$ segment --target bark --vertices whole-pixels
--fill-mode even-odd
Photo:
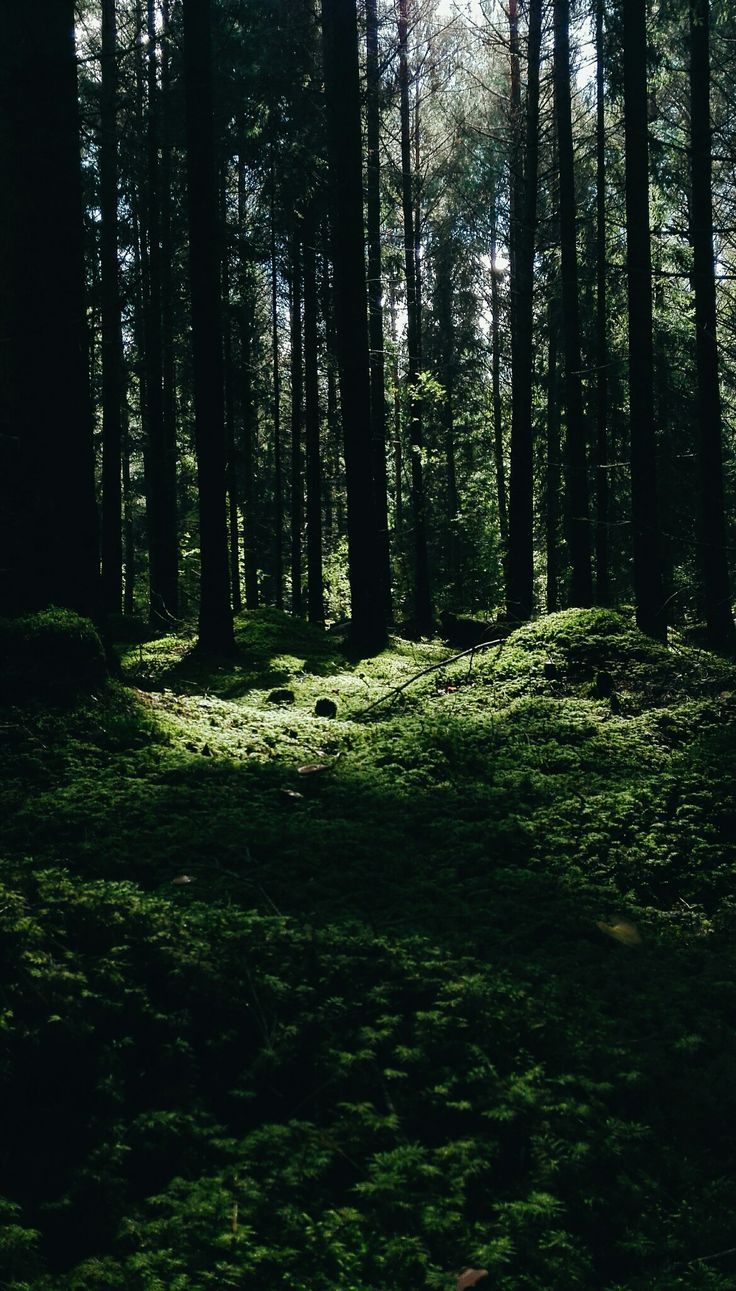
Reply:
[[[367,86],[366,110],[367,150],[367,220],[371,417],[376,518],[378,531],[377,561],[383,582],[387,621],[391,621],[392,613],[386,446],[386,413],[382,292],[380,173],[380,76],[378,50],[377,0],[366,0],[366,64]]]
[[[73,0],[39,0],[35,5],[2,2],[1,10],[3,39],[0,49],[0,165],[3,179],[0,302],[0,410],[2,559],[0,563],[0,595],[4,613],[54,604],[95,616],[100,612],[99,559],[84,287],[82,196]],[[53,194],[53,210],[49,216],[49,194]]]
[[[385,591],[376,556],[379,544],[373,475],[373,453],[370,416],[370,375],[364,247],[361,112],[357,25],[354,0],[322,0],[325,88],[330,161],[336,334],[347,487],[349,573],[352,612],[351,643],[355,649],[367,651],[380,649],[386,642]]]
[[[271,273],[271,320],[272,342],[273,400],[274,495],[274,531],[273,542],[275,601],[277,608],[283,609],[283,585],[284,579],[283,554],[284,507],[281,432],[281,394],[278,319],[278,292],[274,192],[275,178],[272,166],[271,177],[270,241]]]
[[[710,0],[690,0],[690,98],[692,191],[691,212],[691,235],[694,257],[698,432],[697,442],[700,477],[699,554],[708,642],[716,649],[732,649],[736,645],[726,542],[722,433],[723,422],[719,372],[712,185],[712,135],[710,109]]]
[[[102,514],[101,539],[102,607],[107,615],[121,610],[123,566],[121,473],[122,469],[122,428],[124,377],[118,261],[118,237],[117,20],[115,0],[102,0],[102,58],[100,162],[101,254],[102,367]]]
[[[514,250],[512,284],[512,410],[508,521],[509,527],[507,570],[507,614],[512,619],[528,619],[532,613],[534,575],[533,522],[533,444],[532,399],[534,379],[533,334],[533,276],[536,233],[539,136],[539,82],[542,14],[542,0],[530,0],[524,156],[514,175]]]
[[[325,620],[323,592],[321,466],[317,311],[316,246],[317,227],[313,202],[311,202],[305,215],[303,251],[304,287],[304,368],[305,402],[306,515],[308,615],[311,622],[323,625]]]
[[[505,471],[500,373],[500,311],[499,272],[497,268],[497,213],[496,190],[494,182],[491,197],[492,214],[491,231],[491,348],[492,382],[493,434],[499,528],[505,566],[507,556],[508,534],[508,515]]]
[[[244,552],[245,602],[248,609],[256,609],[259,603],[258,568],[258,524],[257,491],[255,475],[256,453],[256,415],[253,393],[253,379],[255,336],[254,305],[250,266],[250,251],[245,230],[246,221],[245,200],[245,175],[242,159],[238,168],[238,219],[240,235],[240,298],[241,366],[241,439],[243,463]]]
[[[302,591],[303,569],[302,545],[304,517],[304,495],[302,434],[303,412],[303,369],[301,230],[292,234],[291,261],[291,429],[291,606],[293,614],[301,614],[303,610],[303,595]]]
[[[411,487],[414,548],[414,616],[419,632],[430,633],[432,626],[432,612],[427,543],[427,523],[423,463],[423,447],[422,402],[417,382],[421,369],[421,304],[417,271],[418,262],[417,233],[414,204],[411,146],[410,79],[408,56],[408,0],[399,0],[398,14],[402,203],[406,276],[409,409],[409,437],[411,452]]]
[[[653,383],[652,280],[649,193],[647,90],[647,41],[645,0],[623,0],[625,154],[629,365],[630,435],[634,586],[637,624],[641,630],[661,640],[666,638],[659,543],[657,492],[657,471]]]
[[[201,570],[199,624],[199,648],[207,653],[231,654],[235,646],[230,603],[226,511],[223,369],[216,172],[214,155],[210,0],[184,0],[184,80],[185,94],[195,430],[199,502]]]
[[[147,117],[146,206],[148,245],[148,287],[145,316],[146,389],[148,402],[147,507],[149,550],[149,608],[151,624],[166,628],[178,614],[178,548],[176,526],[175,476],[172,491],[171,462],[164,416],[163,381],[161,209],[160,166],[160,109],[155,0],[148,0],[147,7]]]
[[[234,614],[242,611],[242,600],[240,566],[240,536],[238,494],[237,441],[235,425],[235,414],[233,340],[230,251],[227,215],[227,166],[223,178],[223,250],[222,273],[224,372],[226,472],[231,597]]]
[[[556,612],[559,608],[559,582],[560,564],[559,541],[559,500],[561,477],[560,413],[559,400],[558,351],[559,312],[555,299],[550,302],[548,329],[548,379],[547,402],[545,528],[546,536],[546,613]]]
[[[600,606],[610,604],[609,533],[610,507],[609,503],[608,386],[608,361],[606,231],[605,141],[605,95],[603,49],[605,0],[596,0],[596,285],[596,512],[595,560],[596,570],[596,601]]]
[[[585,424],[581,376],[581,357],[579,311],[579,290],[576,235],[576,203],[571,108],[571,79],[569,37],[569,0],[554,0],[554,84],[559,164],[562,312],[562,332],[565,372],[567,501],[571,571],[571,597],[574,606],[589,606],[592,602],[591,544]]]

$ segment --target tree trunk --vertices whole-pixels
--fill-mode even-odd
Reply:
[[[317,226],[313,200],[307,208],[304,224],[303,259],[304,281],[304,368],[305,404],[306,518],[308,615],[311,622],[323,625],[325,620],[323,590],[322,547],[322,518],[318,346],[317,311],[316,246]]]
[[[199,625],[199,646],[202,651],[225,654],[233,653],[234,640],[229,591],[226,503],[222,335],[219,271],[219,250],[216,172],[214,155],[210,0],[184,0],[184,79],[185,93],[195,429],[199,499],[201,571]]]
[[[691,219],[691,237],[694,251],[694,272],[697,370],[698,452],[700,475],[699,553],[708,641],[715,649],[732,649],[736,645],[726,544],[722,434],[723,420],[719,379],[712,185],[712,136],[710,112],[710,0],[690,0],[690,96],[692,188]]]
[[[517,166],[514,178],[515,195],[514,250],[512,284],[512,410],[509,503],[509,532],[507,570],[507,615],[513,620],[530,618],[533,606],[534,569],[533,526],[533,445],[532,400],[534,377],[533,332],[533,291],[536,230],[539,135],[539,82],[542,12],[542,0],[531,0],[529,12],[525,143],[523,163]]]
[[[559,574],[560,570],[559,547],[559,499],[561,476],[560,416],[559,399],[558,354],[558,333],[559,325],[557,301],[552,299],[549,306],[548,320],[548,376],[547,407],[545,528],[546,532],[546,613],[555,613],[559,608]]]
[[[172,139],[174,131],[174,106],[171,81],[171,44],[169,0],[162,0],[161,10],[163,22],[161,41],[161,153],[160,180],[161,208],[161,337],[162,359],[163,495],[163,523],[165,527],[168,577],[175,592],[175,613],[179,613],[178,600],[178,570],[179,556],[177,522],[177,404],[175,335],[175,302],[174,279],[175,253],[172,225]]]
[[[500,299],[497,262],[497,206],[496,189],[494,180],[491,196],[491,341],[493,433],[499,528],[505,567],[507,559],[508,535],[508,518],[504,456],[503,423],[500,377]]]
[[[303,489],[302,426],[303,418],[303,354],[302,321],[301,244],[301,231],[292,234],[291,263],[291,495],[291,607],[294,614],[300,615],[303,611],[302,579],[303,575],[302,542],[304,508]]]
[[[0,8],[3,36],[0,52],[0,163],[3,181],[0,253],[3,285],[0,301],[0,425],[3,460],[0,487],[0,522],[2,526],[1,599],[4,614],[56,604],[96,617],[100,606],[99,561],[92,425],[88,372],[89,344],[85,316],[80,138],[73,0],[39,0],[34,5],[3,2]]]
[[[567,500],[570,547],[572,604],[576,606],[589,606],[592,602],[591,545],[585,425],[581,379],[581,360],[576,232],[576,201],[571,109],[571,83],[569,37],[569,0],[554,0],[554,85],[559,161],[562,310],[562,327],[565,373]]]
[[[367,151],[366,165],[367,195],[368,295],[369,317],[371,416],[376,516],[379,542],[377,557],[384,587],[387,622],[392,618],[386,446],[386,414],[382,286],[380,171],[380,74],[378,52],[377,0],[366,0],[366,65],[367,87],[366,111]]]
[[[246,234],[245,174],[243,162],[240,158],[238,165],[238,213],[240,258],[241,379],[241,437],[243,465],[244,551],[245,601],[248,610],[257,609],[259,602],[258,571],[258,524],[257,491],[255,475],[256,463],[256,417],[253,394],[253,376],[255,337],[255,313],[250,266],[250,251]]]
[[[278,290],[275,219],[275,173],[272,165],[271,174],[270,236],[271,278],[271,313],[273,392],[274,499],[274,563],[275,603],[278,609],[283,609],[283,585],[284,579],[283,552],[284,507],[281,433],[281,396],[278,315]]]
[[[635,604],[639,629],[661,640],[666,638],[659,545],[656,448],[653,387],[652,282],[649,193],[647,91],[647,41],[645,0],[623,0],[624,92],[629,363],[630,440]]]
[[[421,369],[421,332],[420,328],[421,306],[417,276],[417,231],[415,225],[411,146],[411,128],[409,95],[410,77],[408,58],[408,0],[399,0],[398,15],[402,198],[406,280],[409,408],[409,438],[411,450],[411,486],[414,538],[414,616],[419,632],[430,633],[432,628],[432,611],[427,546],[426,500],[424,487],[422,405],[419,387],[419,376]]]
[[[121,610],[123,561],[121,472],[122,466],[123,351],[118,261],[117,21],[115,0],[102,0],[102,59],[100,160],[101,260],[102,358],[102,517],[101,540],[102,608],[107,615]]]
[[[596,418],[597,425],[596,444],[596,602],[604,607],[610,603],[609,535],[609,501],[608,392],[608,361],[607,306],[605,167],[605,96],[603,52],[605,0],[596,0],[596,232],[596,391],[597,395]]]
[[[150,618],[154,626],[167,627],[177,615],[178,547],[176,529],[175,488],[172,496],[170,451],[166,436],[163,393],[162,290],[161,205],[159,145],[160,126],[156,16],[156,0],[147,0],[147,30],[148,44],[147,65],[148,87],[147,110],[147,178],[148,288],[145,321],[146,381],[149,439],[147,462],[147,511],[148,515]]]
[[[226,473],[231,599],[234,614],[242,611],[242,600],[240,566],[240,539],[237,455],[237,440],[235,428],[235,376],[233,356],[233,336],[231,286],[230,243],[227,210],[227,167],[225,167],[223,178],[222,209],[223,238],[222,281],[224,370]]]
[[[386,641],[385,588],[376,556],[379,549],[378,525],[376,520],[370,406],[370,371],[364,250],[361,115],[357,23],[354,0],[323,0],[324,68],[333,211],[332,225],[336,331],[347,486],[349,573],[352,612],[351,641],[354,648],[366,651],[382,648]]]

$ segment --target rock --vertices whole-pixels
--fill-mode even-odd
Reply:
[[[553,681],[561,680],[561,671],[557,664],[550,660],[546,660],[543,667],[543,673],[546,680]]]
[[[201,750],[202,756],[212,757],[212,752],[208,744],[206,742]]]
[[[337,706],[335,702],[328,698],[321,698],[317,700],[314,711],[316,716],[327,718],[335,718],[337,714]]]
[[[293,704],[295,701],[295,695],[292,690],[285,688],[277,688],[270,692],[268,696],[268,702],[275,704]]]

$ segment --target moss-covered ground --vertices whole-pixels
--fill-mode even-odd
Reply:
[[[656,645],[609,611],[571,611],[549,617],[393,692],[449,653],[441,643],[398,641],[373,660],[348,661],[337,639],[270,610],[239,618],[237,660],[218,665],[198,658],[185,638],[165,638],[122,649],[123,680],[59,703],[29,699],[1,709],[0,904],[2,1147],[0,1283],[18,1291],[203,1291],[212,1288],[366,1291],[451,1287],[458,1267],[484,1265],[500,1290],[732,1288],[736,1283],[735,903],[736,829],[736,668],[684,644]],[[315,716],[318,700],[335,704],[335,717]]]

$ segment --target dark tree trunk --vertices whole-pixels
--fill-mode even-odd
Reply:
[[[253,380],[255,337],[255,315],[250,266],[250,252],[246,235],[245,170],[241,159],[238,168],[238,218],[240,238],[241,398],[241,437],[243,464],[244,550],[245,598],[246,607],[250,610],[257,608],[259,601],[258,572],[258,510],[256,502],[257,492],[255,475],[256,461],[256,417],[253,393]]]
[[[534,377],[533,332],[533,275],[536,234],[539,133],[539,85],[542,9],[542,0],[531,0],[529,11],[525,140],[523,163],[517,166],[514,182],[515,188],[514,256],[511,288],[514,305],[512,313],[512,411],[509,498],[509,531],[507,569],[507,614],[512,620],[530,618],[533,607],[534,567],[533,529],[533,445],[532,400]]]
[[[403,502],[403,460],[401,398],[398,352],[398,338],[396,312],[396,283],[392,274],[389,280],[389,307],[393,356],[392,369],[392,379],[394,395],[393,406],[394,466],[394,541],[397,557],[403,558],[404,509]]]
[[[291,337],[291,546],[291,606],[293,614],[301,614],[303,610],[302,578],[303,571],[302,545],[304,514],[302,428],[303,418],[303,353],[302,320],[301,245],[300,233],[295,232],[292,236],[291,261]]]
[[[635,602],[639,629],[661,640],[666,638],[658,531],[657,473],[653,382],[652,279],[649,198],[646,0],[623,0],[624,91],[629,361],[630,440]]]
[[[370,416],[370,371],[364,250],[361,115],[357,23],[354,0],[323,0],[325,86],[333,209],[332,228],[336,331],[347,486],[349,572],[352,615],[351,639],[354,648],[367,651],[381,648],[386,640],[384,583],[376,557],[379,547],[373,475],[373,453]]]
[[[378,52],[377,0],[366,0],[366,64],[367,86],[366,113],[367,145],[367,201],[368,285],[372,440],[374,461],[375,503],[379,545],[377,556],[384,584],[387,621],[391,621],[392,614],[386,447],[386,415],[382,287],[380,172],[380,74]]]
[[[242,600],[240,566],[240,539],[237,448],[237,441],[235,425],[235,375],[233,355],[233,335],[231,287],[230,242],[227,214],[227,167],[223,179],[222,209],[223,213],[223,246],[222,279],[225,420],[226,474],[231,599],[234,614],[242,611]]]
[[[597,390],[596,411],[597,432],[596,437],[596,602],[604,606],[610,604],[609,526],[608,368],[606,233],[605,139],[605,94],[603,53],[605,0],[596,0],[596,86],[597,90],[596,117],[596,383]]]
[[[150,618],[154,626],[167,627],[178,612],[178,548],[176,528],[175,475],[172,488],[170,450],[166,436],[163,391],[162,282],[160,156],[160,113],[155,0],[147,0],[148,65],[147,132],[147,180],[148,286],[145,323],[146,387],[148,406],[147,500],[149,551]]]
[[[163,523],[166,535],[166,560],[169,571],[167,575],[175,591],[175,612],[178,613],[178,570],[179,556],[177,522],[177,406],[175,332],[175,301],[174,278],[175,251],[172,224],[172,138],[174,130],[171,76],[170,0],[162,0],[163,33],[161,39],[161,155],[160,178],[161,208],[161,312],[163,464]]]
[[[270,239],[271,273],[271,316],[273,395],[274,502],[274,533],[273,537],[275,600],[276,608],[283,609],[283,585],[284,579],[283,558],[284,502],[281,431],[281,394],[278,319],[278,289],[275,222],[275,178],[272,166],[271,177]]]
[[[0,164],[2,176],[2,291],[0,295],[0,424],[2,452],[0,494],[2,546],[0,602],[5,613],[55,604],[96,616],[100,607],[99,560],[91,409],[88,376],[88,341],[85,313],[79,116],[73,0],[39,0],[34,5],[3,2],[0,6],[3,36],[0,51]]]
[[[508,516],[504,454],[503,427],[500,375],[500,310],[499,271],[497,267],[497,211],[495,181],[491,197],[492,211],[491,236],[491,341],[493,436],[499,525],[504,564],[507,559],[508,531]]]
[[[123,386],[124,375],[118,261],[117,23],[115,0],[102,0],[102,58],[100,164],[102,357],[102,516],[101,539],[102,607],[107,615],[121,610],[123,562],[121,489]]]
[[[736,645],[726,544],[722,434],[723,420],[719,379],[712,185],[712,134],[710,112],[710,0],[690,0],[690,83],[692,180],[691,235],[694,252],[694,272],[697,370],[698,452],[700,472],[699,551],[708,642],[716,649],[732,649]]]
[[[315,246],[317,231],[313,201],[307,209],[304,224],[303,259],[304,281],[304,361],[305,417],[306,513],[308,616],[313,623],[324,624],[325,619],[323,593],[322,551],[322,517],[318,349],[316,255]]]
[[[559,323],[557,302],[552,300],[549,307],[548,339],[548,379],[547,404],[545,530],[546,534],[546,611],[554,614],[559,608],[559,574],[560,570],[559,533],[561,466],[560,421],[558,362],[558,335]]]
[[[136,558],[133,515],[133,496],[131,476],[131,457],[130,424],[127,399],[123,401],[122,443],[122,505],[124,548],[124,577],[123,612],[127,615],[134,614],[134,600],[136,565]]]
[[[432,611],[427,544],[427,524],[423,464],[423,447],[422,402],[418,386],[421,363],[421,305],[417,275],[417,234],[414,205],[411,147],[410,76],[408,57],[408,0],[399,0],[398,15],[402,199],[407,307],[408,380],[409,392],[409,438],[411,449],[411,486],[414,539],[414,615],[417,627],[424,634],[432,631]]]
[[[195,428],[199,500],[201,571],[199,625],[199,649],[212,653],[229,654],[235,649],[229,591],[228,549],[226,511],[223,368],[216,168],[214,155],[210,0],[183,0],[186,127]]]
[[[326,219],[322,225],[323,248],[322,259],[321,305],[325,338],[326,426],[326,451],[324,455],[322,488],[325,534],[332,538],[336,531],[334,496],[339,475],[339,426],[335,353],[334,316],[329,254],[329,229]]]
[[[567,499],[571,572],[571,597],[574,606],[589,606],[592,601],[591,543],[585,426],[581,376],[581,360],[576,232],[576,201],[571,109],[571,79],[569,37],[569,0],[554,0],[554,84],[559,163],[562,315],[562,331],[565,371]]]

